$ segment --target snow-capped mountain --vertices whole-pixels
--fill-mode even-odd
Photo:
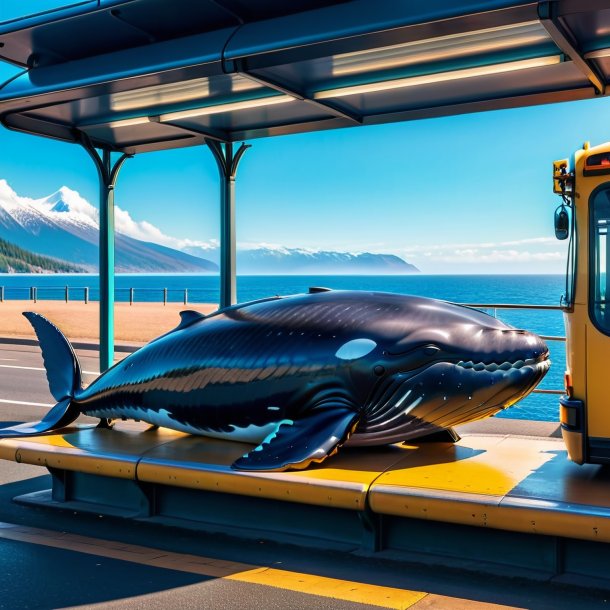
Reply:
[[[356,253],[329,251],[314,251],[296,248],[273,247],[238,248],[237,257],[237,267],[240,274],[292,274],[311,275],[324,274],[328,275],[371,274],[403,274],[420,272],[415,266],[392,254]],[[206,248],[189,246],[183,250],[197,256],[202,256],[213,261],[219,261],[219,248]]]
[[[75,191],[65,187],[48,197],[36,200],[18,196],[4,180],[0,180],[0,236],[24,249],[40,254],[69,261],[84,266],[92,271],[97,270],[99,228],[98,211]],[[123,233],[118,229],[115,238],[115,258],[116,270],[120,272],[214,272],[219,269],[215,263],[169,247],[137,239]],[[117,208],[117,213],[125,215],[123,211]]]

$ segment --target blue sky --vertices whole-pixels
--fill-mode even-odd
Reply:
[[[568,156],[586,140],[596,144],[610,140],[610,98],[378,126],[254,140],[240,165],[237,184],[238,242],[251,246],[261,243],[303,248],[396,253],[429,273],[501,273],[564,272],[565,245],[553,239],[552,216],[558,201],[551,191],[551,161]],[[173,239],[209,242],[218,238],[218,178],[213,158],[205,146],[143,155],[127,161],[117,186],[116,203],[137,222],[148,221]],[[76,146],[3,130],[0,134],[0,175],[20,196],[43,197],[66,185],[95,205],[97,194],[96,174],[90,159]],[[20,5],[12,1],[4,1],[2,17]],[[15,71],[9,66],[0,66],[0,81]]]

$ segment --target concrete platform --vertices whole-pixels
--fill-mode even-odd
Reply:
[[[446,565],[503,573],[507,570],[529,577],[593,578],[596,586],[610,588],[610,472],[598,465],[576,466],[567,460],[565,448],[548,424],[540,428],[546,436],[502,434],[503,423],[498,420],[494,434],[487,425],[473,431],[463,430],[460,443],[427,443],[389,446],[371,450],[344,449],[323,464],[297,473],[248,473],[231,470],[230,463],[252,446],[191,436],[163,429],[152,430],[138,424],[120,423],[113,431],[86,427],[28,439],[0,440],[0,458],[48,467],[53,476],[53,491],[17,498],[22,502],[125,517],[247,537],[334,548],[395,560]]]

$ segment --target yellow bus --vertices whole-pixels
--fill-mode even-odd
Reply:
[[[560,417],[562,433],[570,459],[577,463],[610,463],[610,402],[608,394],[607,375],[610,379],[610,275],[608,268],[610,255],[610,142],[593,148],[586,142],[582,149],[577,151],[571,160],[555,161],[553,171],[553,190],[563,199],[555,212],[555,232],[558,239],[569,239],[566,284],[566,290],[562,299],[566,332],[566,352],[565,395],[560,398]]]

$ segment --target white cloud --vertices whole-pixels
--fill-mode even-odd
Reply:
[[[553,237],[543,236],[493,242],[442,244],[430,244],[409,246],[393,252],[420,267],[421,271],[435,273],[451,273],[460,272],[525,273],[548,272],[560,273],[564,271],[566,258],[566,242],[559,242]]]
[[[431,244],[408,246],[399,249],[402,254],[416,254],[426,252],[452,251],[457,252],[461,250],[484,250],[494,248],[512,247],[523,245],[537,245],[541,246],[554,245],[558,243],[556,239],[552,237],[536,237],[534,238],[526,238],[518,240],[495,242],[462,243],[450,244]]]
[[[211,240],[207,242],[176,238],[166,234],[156,226],[147,221],[135,221],[129,212],[115,205],[115,230],[120,233],[139,240],[151,242],[181,250],[187,247],[197,247],[205,250],[218,248],[218,240]],[[76,191],[63,185],[55,194],[36,202],[42,206],[52,206],[60,199],[68,205],[71,214],[80,215],[99,225],[99,211]],[[11,191],[5,181],[0,181],[0,195],[2,195],[2,189]]]
[[[472,250],[457,250],[450,254],[442,254],[434,257],[434,261],[453,264],[460,263],[462,264],[467,263],[488,264],[493,263],[517,263],[540,262],[565,261],[565,254],[559,251],[545,252],[537,252],[513,250],[508,249],[504,250],[493,250],[489,252],[480,252],[475,249]]]

